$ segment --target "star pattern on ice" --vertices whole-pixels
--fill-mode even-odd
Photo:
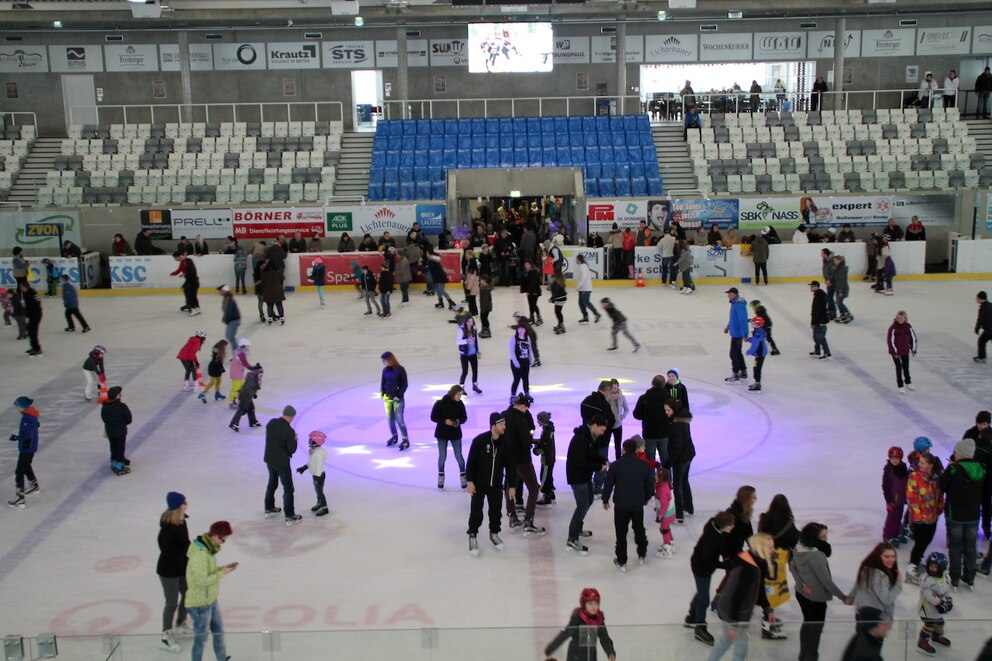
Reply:
[[[337,455],[366,455],[373,453],[367,449],[365,445],[355,445],[336,449]]]
[[[531,392],[568,392],[574,390],[562,383],[557,384],[537,385],[531,384],[530,389]]]
[[[412,468],[416,467],[411,462],[411,457],[401,457],[399,458],[390,460],[376,459],[371,460],[376,464],[375,469],[392,468]]]

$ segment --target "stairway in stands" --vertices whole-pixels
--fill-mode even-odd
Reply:
[[[36,202],[36,192],[38,188],[45,185],[47,171],[54,170],[54,157],[61,153],[61,138],[39,138],[34,141],[28,154],[25,158],[17,177],[13,183],[10,193],[7,198],[7,202],[18,202],[26,207],[34,206]]]
[[[976,139],[976,151],[984,155],[986,164],[992,164],[992,121],[988,120],[962,120],[966,124],[968,131],[968,135]]]
[[[680,122],[671,124],[652,124],[651,129],[658,159],[659,171],[666,195],[696,189],[697,185],[692,162],[689,156],[688,146],[684,138],[684,131]]]
[[[334,191],[336,197],[348,196],[353,197],[360,196],[367,197],[373,145],[375,132],[345,132],[342,137],[340,158],[337,167]]]

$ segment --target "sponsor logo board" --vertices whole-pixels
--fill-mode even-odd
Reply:
[[[320,50],[317,42],[277,42],[266,44],[266,55],[269,69],[320,69]]]
[[[646,35],[645,40],[645,48],[644,52],[645,62],[695,62],[698,58],[698,37],[694,34],[689,35],[681,34],[679,35]]]
[[[284,208],[266,208],[244,208],[232,210],[232,219],[235,238],[247,240],[274,238],[281,234],[289,236],[295,232],[300,232],[307,237],[315,233],[319,236],[325,236],[324,210],[320,207]]]
[[[48,48],[51,72],[62,73],[103,72],[104,68],[102,48],[97,45],[53,45]]]
[[[627,200],[623,201],[617,200],[610,201],[602,200],[587,201],[588,232],[598,232],[605,237],[615,222],[621,230],[626,227],[637,228],[641,220],[645,220],[647,204],[647,200]]]
[[[398,66],[398,51],[397,40],[375,40],[375,57],[376,67],[383,68]],[[428,53],[430,44],[424,39],[409,39],[407,43],[407,67],[427,67],[429,63]]]
[[[0,50],[0,73],[39,73],[48,72],[49,68],[47,51],[44,46],[26,46],[22,48],[9,48]]]
[[[946,28],[918,28],[916,36],[916,55],[952,55],[969,54],[971,46],[971,27],[948,27]]]
[[[700,61],[707,62],[736,61],[750,61],[752,57],[752,49],[753,45],[752,34],[748,33],[732,34],[718,34],[709,33],[700,35],[700,43],[699,47]]]
[[[753,39],[753,56],[756,61],[779,60],[793,60],[805,57],[806,51],[806,33],[798,32],[774,32],[772,33],[755,33]]]
[[[835,31],[814,31],[807,33],[807,57],[811,59],[832,59],[834,55]],[[861,43],[862,39],[860,30],[847,30],[844,35],[844,58],[861,57]]]
[[[912,28],[899,29],[862,30],[862,57],[885,57],[912,56],[914,52],[914,43],[916,30]]]
[[[266,69],[266,45],[262,43],[234,43],[232,44],[213,44],[213,65],[215,70],[230,71],[261,70]]]
[[[557,65],[572,63],[589,63],[590,59],[590,44],[589,37],[560,37],[556,36],[554,40],[553,62]]]
[[[142,45],[129,44],[125,45],[105,45],[104,52],[106,71],[111,72],[154,71],[159,70],[159,60],[156,45]]]

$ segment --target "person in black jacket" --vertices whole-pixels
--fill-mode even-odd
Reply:
[[[538,305],[542,290],[540,270],[529,259],[524,261],[523,266],[522,282],[520,286],[521,292],[527,295],[529,314],[529,322],[539,327],[543,322]]]
[[[728,555],[732,555],[741,551],[747,539],[754,534],[753,526],[751,521],[753,514],[754,505],[757,501],[756,490],[753,486],[745,485],[739,488],[731,505],[726,511],[735,517],[734,528],[727,541]]]
[[[768,605],[764,589],[764,579],[768,574],[768,563],[774,551],[774,544],[771,536],[759,532],[747,540],[748,550],[739,552],[729,561],[727,575],[721,588],[718,600],[717,611],[723,627],[723,632],[709,657],[710,661],[718,661],[731,646],[735,646],[735,658],[747,658],[748,634],[749,623],[756,604],[764,608]]]
[[[438,447],[438,472],[437,489],[443,489],[444,483],[447,447],[450,443],[460,471],[461,488],[466,489],[467,483],[465,462],[462,452],[462,427],[467,421],[467,415],[464,403],[460,400],[465,391],[461,385],[453,385],[443,397],[435,402],[430,415],[431,420],[436,423],[435,436]]]
[[[152,242],[150,229],[143,229],[138,232],[135,238],[133,245],[134,250],[136,254],[141,256],[150,255],[165,255],[165,250],[154,246]]]
[[[809,283],[810,290],[813,294],[811,313],[811,322],[810,327],[813,333],[814,349],[809,355],[818,357],[822,360],[832,357],[826,338],[827,326],[829,322],[827,295],[820,287],[820,283],[814,280]]]
[[[38,337],[40,329],[40,325],[43,315],[41,299],[37,292],[27,283],[21,283],[19,288],[21,301],[23,303],[24,311],[27,322],[27,333],[30,344],[30,348],[26,353],[30,356],[38,356],[42,355],[42,349]]]
[[[260,387],[260,383],[263,370],[259,363],[253,367],[249,367],[237,396],[237,409],[228,427],[238,433],[241,416],[247,415],[250,427],[254,428],[262,426],[256,419],[254,400]]]
[[[532,367],[539,367],[541,364],[538,343],[538,337],[536,331],[523,312],[515,311],[512,316],[514,317],[514,324],[509,327],[516,330],[516,327],[524,327],[527,337],[530,342],[533,355]]]
[[[988,297],[986,291],[980,291],[976,296],[976,302],[978,305],[978,314],[975,327],[975,334],[979,336],[977,343],[977,354],[974,358],[975,363],[986,363],[986,345],[992,338],[992,303],[988,302]]]
[[[669,432],[668,453],[663,463],[664,468],[672,471],[672,487],[676,511],[676,521],[683,524],[685,515],[693,516],[694,508],[689,478],[690,465],[695,455],[695,450],[691,435],[690,426],[692,415],[688,409],[681,406],[677,400],[669,399],[664,406],[665,413],[669,420]]]
[[[734,516],[728,512],[719,512],[707,522],[690,558],[690,564],[696,587],[696,592],[689,606],[689,611],[685,619],[685,625],[694,628],[696,640],[708,645],[714,645],[714,640],[706,625],[706,613],[710,603],[710,587],[712,576],[718,568],[726,569],[727,563],[720,557],[727,558],[727,537],[734,527]]]
[[[505,447],[508,465],[513,469],[508,472],[508,486],[516,487],[513,494],[520,496],[520,490],[524,484],[527,489],[527,499],[522,523],[517,514],[515,501],[508,488],[506,507],[512,533],[522,526],[524,536],[545,533],[545,528],[534,525],[534,514],[539,491],[539,486],[531,457],[531,451],[534,441],[533,437],[535,426],[533,418],[529,411],[530,399],[525,395],[518,395],[513,404],[504,414],[505,424]]]
[[[185,606],[187,553],[190,541],[186,520],[187,501],[183,494],[176,492],[169,492],[166,497],[167,509],[160,517],[160,528],[157,541],[160,553],[157,564],[156,572],[162,585],[165,601],[163,612],[161,647],[167,651],[178,653],[181,649],[174,639],[174,632],[176,628],[190,629],[186,623],[187,613]]]
[[[408,386],[407,374],[405,369],[398,361],[392,352],[387,351],[380,356],[384,367],[382,372],[380,386],[380,393],[384,403],[391,434],[390,438],[386,444],[388,448],[398,442],[398,433],[402,435],[402,440],[398,449],[402,451],[409,448],[408,433],[404,418],[405,401],[404,397]]]
[[[607,429],[612,430],[615,425],[615,416],[609,401],[612,385],[610,380],[601,380],[596,391],[592,392],[580,403],[580,412],[583,424],[587,424],[595,416],[602,416],[607,422]],[[608,465],[609,435],[607,434],[597,439],[597,449],[605,464]],[[606,468],[595,474],[593,482],[593,494],[597,496],[601,494],[606,476]]]
[[[669,436],[669,420],[664,411],[664,404],[670,397],[665,377],[657,374],[652,380],[650,388],[638,398],[632,414],[634,418],[642,421],[642,436],[645,441],[645,449],[647,458],[653,462],[657,451],[659,460],[664,462],[668,455]]]
[[[635,440],[627,439],[623,444],[623,456],[609,466],[602,495],[604,510],[610,510],[609,500],[612,493],[614,497],[614,519],[616,535],[616,557],[613,564],[621,572],[626,572],[627,554],[627,527],[632,524],[639,564],[643,565],[646,555],[648,543],[643,521],[644,507],[654,495],[654,478],[650,465],[638,458],[636,454],[637,444]]]
[[[857,621],[855,635],[851,638],[842,655],[841,661],[884,661],[881,652],[885,637],[892,628],[892,622],[877,608],[866,607],[860,610],[864,618]]]
[[[955,445],[952,461],[938,479],[938,485],[946,495],[944,512],[946,521],[949,552],[949,577],[952,586],[956,588],[961,580],[970,587],[974,584],[977,554],[977,535],[979,526],[982,495],[986,476],[984,468],[974,457],[976,443],[970,439],[963,439]]]
[[[107,401],[103,403],[101,410],[101,416],[105,429],[105,434],[108,439],[110,447],[110,460],[112,471],[118,476],[128,474],[130,462],[125,455],[125,449],[127,433],[127,427],[132,421],[132,416],[129,408],[121,399],[122,387],[114,386],[107,391]]]
[[[507,485],[511,500],[515,495],[515,489],[510,485],[511,470],[507,462],[503,439],[506,423],[503,413],[492,412],[489,419],[490,427],[489,431],[478,435],[472,440],[466,465],[467,492],[471,496],[470,513],[468,522],[469,550],[471,555],[478,556],[477,534],[483,519],[483,506],[488,501],[488,515],[490,539],[496,550],[503,551],[503,543],[499,535],[501,528],[501,507],[504,483]]]
[[[583,525],[585,516],[594,498],[592,480],[594,472],[607,468],[608,464],[599,453],[598,442],[604,435],[607,428],[607,419],[600,415],[594,415],[583,425],[575,428],[568,448],[566,462],[566,480],[571,487],[576,501],[576,508],[571,518],[568,531],[567,548],[582,555],[588,555],[588,548],[579,542],[579,536],[591,536],[591,532],[583,531]]]
[[[617,349],[617,334],[621,333],[631,341],[634,346],[633,353],[637,353],[641,346],[627,329],[627,318],[617,309],[609,298],[603,298],[600,302],[601,306],[612,321],[611,332],[612,345],[607,349],[612,351]]]
[[[268,471],[269,477],[264,499],[264,506],[266,517],[283,512],[287,526],[295,525],[303,518],[294,511],[294,488],[290,460],[297,448],[297,436],[291,424],[296,415],[296,409],[288,404],[283,410],[281,417],[270,420],[266,427],[266,436],[264,458]],[[283,487],[283,508],[276,508],[274,499],[275,491],[280,481]]]
[[[596,643],[600,642],[610,661],[615,661],[616,657],[615,648],[606,628],[604,615],[600,608],[600,594],[595,588],[584,588],[580,596],[580,607],[573,610],[567,626],[546,646],[544,653],[548,658],[566,639],[570,640],[565,661],[597,661]]]

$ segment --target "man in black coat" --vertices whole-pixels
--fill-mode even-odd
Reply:
[[[474,438],[470,447],[466,463],[467,492],[471,497],[470,514],[468,523],[469,549],[471,555],[477,556],[479,552],[476,537],[483,518],[483,506],[488,500],[488,514],[490,538],[496,550],[503,550],[503,544],[499,534],[501,527],[501,504],[504,485],[504,480],[508,488],[509,498],[512,502],[516,491],[511,485],[511,469],[508,464],[503,437],[506,429],[506,421],[503,413],[493,412],[490,416],[490,429]]]
[[[608,437],[604,437],[608,421],[600,414],[591,417],[587,423],[573,430],[573,436],[568,446],[566,465],[566,478],[573,491],[577,504],[569,525],[567,548],[571,551],[586,555],[589,549],[579,542],[579,536],[591,536],[591,532],[583,531],[584,518],[594,498],[592,480],[593,473],[608,468],[608,463],[599,453],[598,442],[602,441],[608,444]]]
[[[511,531],[515,531],[522,526],[525,536],[545,533],[545,528],[534,526],[534,517],[539,487],[531,456],[535,426],[532,416],[529,411],[530,401],[528,396],[521,394],[516,397],[513,405],[503,415],[505,422],[505,444],[509,468],[508,487],[520,487],[524,484],[528,490],[523,522],[518,518],[514,497],[509,494],[515,490],[507,488],[507,501],[506,505]]]
[[[976,296],[976,302],[978,305],[978,314],[975,327],[975,334],[979,335],[978,342],[977,354],[973,361],[979,363],[986,363],[986,345],[992,338],[992,303],[988,302],[988,297],[986,291],[980,291]]]
[[[820,287],[820,283],[814,280],[808,284],[813,295],[811,310],[811,322],[810,327],[812,331],[814,343],[814,350],[809,354],[822,360],[831,357],[829,346],[826,339],[827,325],[829,321],[827,294]]]
[[[645,441],[646,457],[654,462],[656,450],[660,461],[664,462],[668,453],[668,446],[669,420],[664,411],[664,404],[670,396],[666,383],[666,377],[657,374],[652,380],[651,387],[639,397],[632,414],[634,418],[642,422],[642,436]]]
[[[134,250],[137,255],[161,255],[165,254],[165,250],[154,246],[152,242],[150,229],[142,229],[136,236],[134,242]]]
[[[284,409],[281,417],[270,420],[266,427],[266,435],[264,459],[268,469],[269,477],[264,500],[265,513],[267,517],[283,511],[287,527],[301,521],[302,516],[294,513],[294,490],[290,460],[297,448],[297,436],[291,425],[296,415],[295,407],[287,405]],[[283,487],[283,508],[276,508],[274,497],[279,481]]]
[[[588,425],[590,420],[595,416],[602,416],[607,422],[607,429],[612,429],[615,425],[615,417],[607,395],[611,392],[612,385],[609,380],[601,380],[596,390],[589,395],[580,403],[580,413],[584,424]],[[597,448],[599,455],[603,460],[604,465],[608,465],[609,435],[603,435],[597,439]],[[593,485],[594,495],[601,495],[606,474],[605,467],[602,471],[598,471],[594,478]]]
[[[654,477],[650,466],[636,456],[637,443],[633,440],[626,440],[623,444],[623,456],[609,467],[603,491],[603,508],[609,510],[611,493],[614,497],[614,517],[616,536],[616,556],[614,564],[620,572],[625,572],[627,560],[627,538],[628,525],[632,525],[633,529],[639,564],[643,564],[647,550],[648,542],[644,525],[644,507],[654,495]]]
[[[30,348],[26,353],[30,356],[35,356],[42,355],[42,349],[39,342],[38,336],[43,313],[42,308],[41,299],[36,290],[32,289],[29,284],[25,282],[20,284],[20,296],[24,307],[27,324],[27,332],[30,343]]]

